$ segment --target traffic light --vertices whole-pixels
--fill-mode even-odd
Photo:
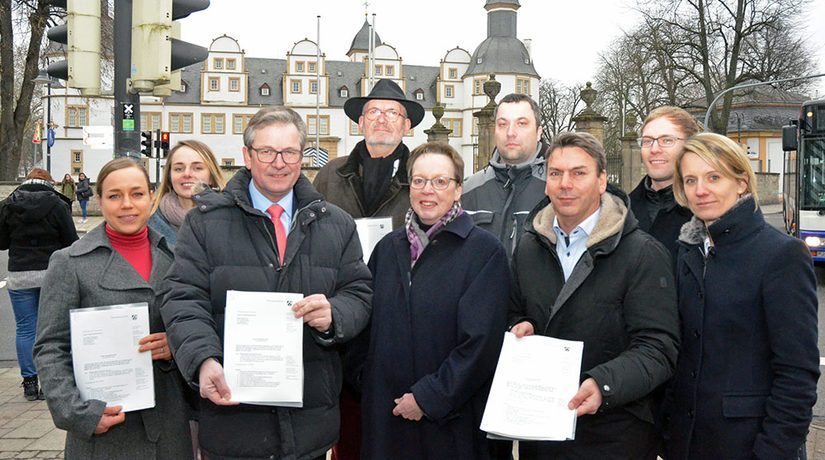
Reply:
[[[133,3],[132,28],[132,71],[130,80],[132,89],[139,92],[153,91],[156,85],[169,85],[173,79],[172,72],[205,59],[209,56],[206,48],[179,40],[179,30],[173,31],[173,21],[187,16],[193,12],[203,10],[209,6],[209,0],[142,0]],[[160,95],[177,88],[171,87],[159,91]]]
[[[67,23],[48,29],[47,35],[50,40],[65,45],[67,60],[51,63],[47,69],[48,76],[67,80],[69,87],[80,89],[82,96],[100,95],[100,74],[101,28],[100,11],[101,5],[99,0],[49,0],[49,4],[66,9],[67,13]]]
[[[168,154],[170,147],[170,132],[160,132],[160,148],[162,152],[162,158],[166,158]]]
[[[152,131],[141,131],[140,153],[143,155],[148,157],[152,157]]]

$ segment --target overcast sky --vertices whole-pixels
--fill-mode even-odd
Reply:
[[[316,40],[316,16],[320,15],[320,43],[322,52],[331,60],[345,60],[352,39],[364,22],[365,14],[364,0],[213,0],[207,10],[195,13],[182,21],[182,39],[208,47],[213,39],[224,34],[237,39],[248,57],[284,58],[295,42],[305,38]],[[632,0],[520,0],[521,7],[518,11],[518,39],[531,39],[535,67],[542,78],[552,78],[568,84],[580,83],[594,79],[598,56],[625,30],[632,28],[639,19]],[[395,47],[405,64],[437,66],[448,50],[458,46],[471,53],[486,36],[486,21],[485,0],[368,0],[370,15],[376,13],[376,30],[383,42]],[[808,24],[806,35],[813,49],[818,50],[819,66],[809,73],[825,73],[825,0],[812,0],[806,20]],[[820,78],[817,85],[820,97],[825,97],[825,78]]]

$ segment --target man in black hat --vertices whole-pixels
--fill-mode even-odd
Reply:
[[[406,213],[410,206],[406,163],[409,155],[409,149],[402,141],[403,136],[422,121],[425,111],[420,104],[406,98],[401,88],[391,80],[380,79],[367,97],[352,97],[345,102],[344,111],[350,119],[357,122],[365,138],[354,147],[350,155],[334,159],[321,168],[314,181],[314,186],[328,201],[340,207],[354,218],[371,217],[392,217],[393,229],[403,225]],[[333,460],[354,460],[360,458],[360,396],[345,374],[341,400],[341,431],[338,444],[333,448]],[[352,363],[344,356],[345,367],[356,366],[360,363]]]
[[[349,98],[343,106],[348,117],[359,124],[364,140],[358,143],[349,155],[332,160],[319,171],[314,181],[315,187],[327,200],[348,212],[354,218],[392,216],[394,229],[402,225],[409,206],[409,188],[406,173],[406,162],[410,151],[401,139],[424,118],[424,109],[420,104],[406,98],[401,88],[391,80],[383,79],[378,81],[368,96]]]

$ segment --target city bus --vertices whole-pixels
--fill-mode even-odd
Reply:
[[[785,153],[785,168],[783,188],[783,213],[786,232],[803,240],[809,248],[814,261],[821,262],[825,261],[825,99],[805,102],[801,107],[799,118],[791,121],[790,125],[783,127],[782,142]]]

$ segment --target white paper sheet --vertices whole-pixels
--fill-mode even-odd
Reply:
[[[575,438],[576,412],[566,407],[578,390],[583,348],[583,342],[562,340],[543,336],[531,336],[519,338],[508,332],[505,338],[480,428],[491,437],[527,440],[571,440]]]
[[[376,217],[374,218],[362,218],[354,219],[362,248],[364,262],[368,262],[372,252],[379,241],[386,235],[392,232],[392,217]]]
[[[304,297],[299,293],[286,293],[227,291],[224,336],[224,375],[231,392],[231,400],[243,403],[295,407],[302,407],[303,393],[303,318],[294,318],[293,304]]]
[[[84,400],[94,399],[104,401],[109,407],[121,405],[126,412],[154,407],[155,403],[151,352],[139,352],[139,340],[150,334],[148,303],[140,303],[91,308],[70,309],[71,347],[75,382]]]

